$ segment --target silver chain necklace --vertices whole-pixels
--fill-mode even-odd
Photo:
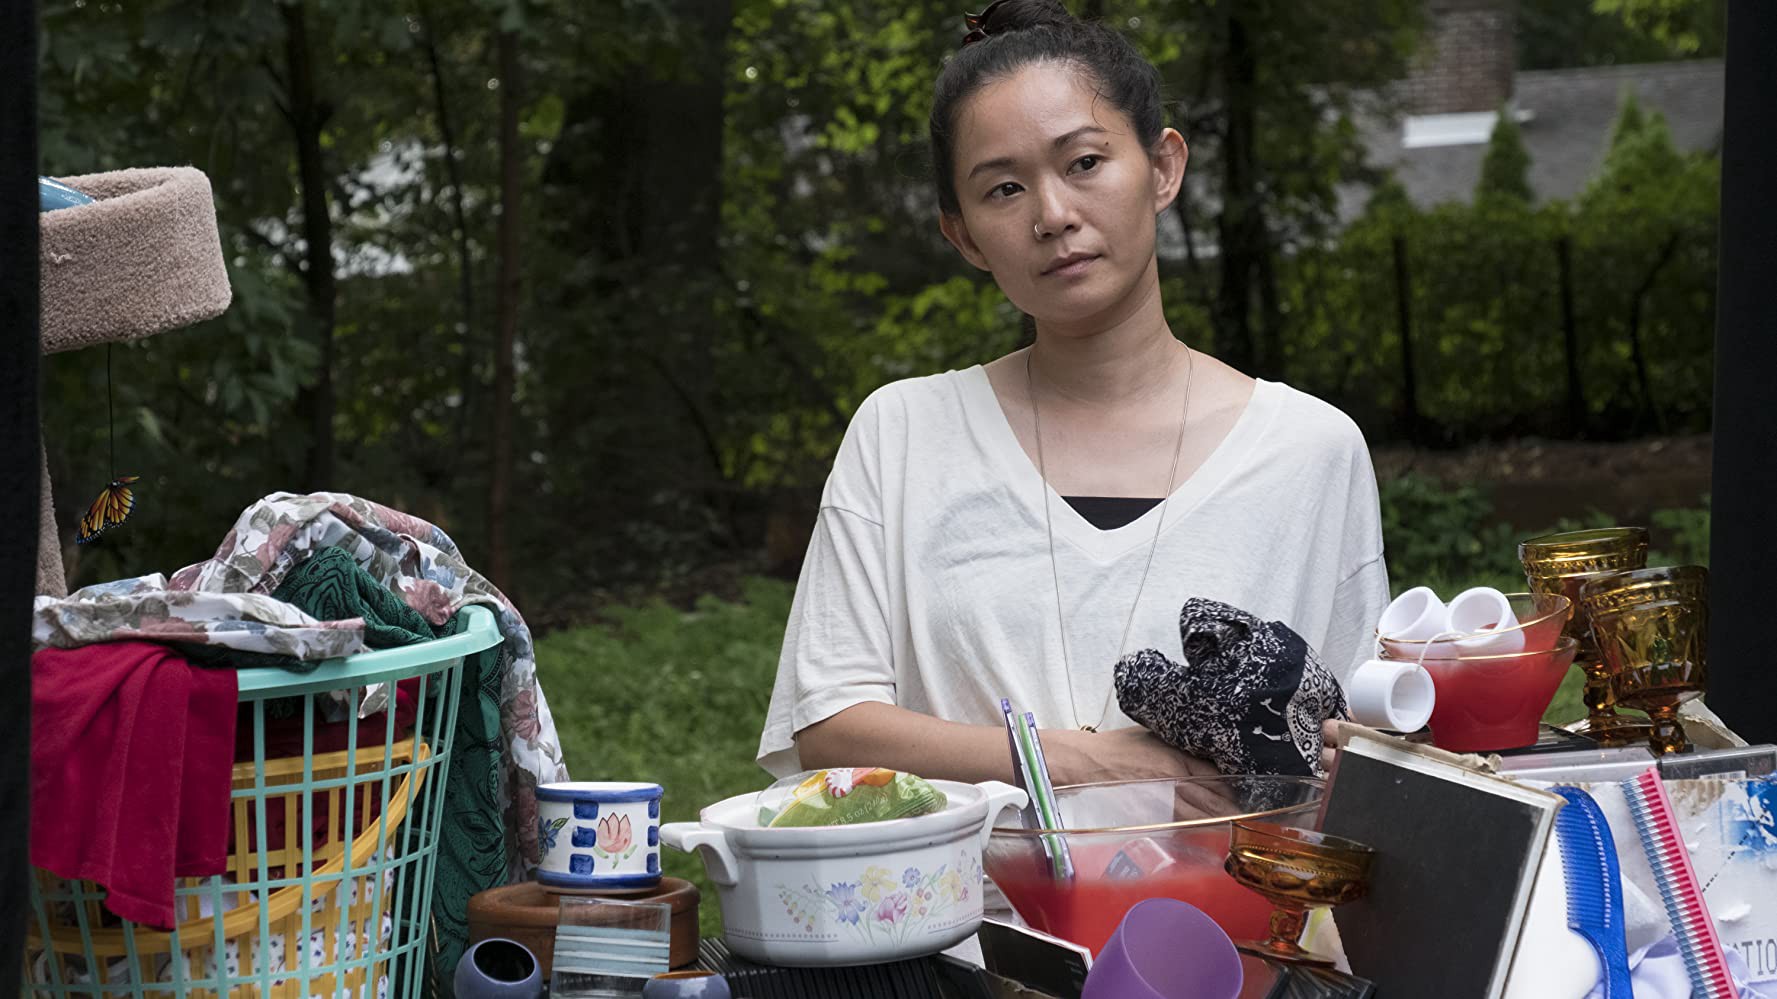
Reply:
[[[1066,681],[1075,724],[1084,731],[1096,732],[1108,717],[1115,690],[1114,683],[1109,686],[1098,722],[1090,725],[1081,724],[1073,683],[1067,633],[1067,619],[1064,613],[1056,559],[1048,481],[1046,473],[1039,407],[1034,388],[1031,359],[1035,347],[1026,351],[1027,390],[1032,407],[1039,471],[1043,484],[1044,513]],[[1187,424],[1191,389],[1194,371],[1194,352],[1187,346],[1187,376],[1177,441],[1172,465],[1162,493],[1162,499],[1148,558],[1118,646],[1118,660],[1126,653],[1127,639],[1154,559],[1168,504],[1173,492]]]

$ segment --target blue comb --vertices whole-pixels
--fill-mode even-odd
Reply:
[[[1600,957],[1604,999],[1629,999],[1633,996],[1625,935],[1624,900],[1618,857],[1609,826],[1595,800],[1585,791],[1572,787],[1552,788],[1569,802],[1556,816],[1555,830],[1564,866],[1569,928],[1587,939]]]

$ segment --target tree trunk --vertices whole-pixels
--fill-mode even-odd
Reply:
[[[665,5],[682,28],[685,51],[679,67],[658,67],[642,60],[569,97],[561,133],[543,168],[543,182],[548,192],[563,192],[560,211],[540,220],[554,246],[586,259],[592,279],[579,286],[554,290],[557,308],[572,312],[596,296],[627,296],[636,306],[587,334],[598,344],[610,390],[595,413],[588,400],[559,396],[548,417],[553,426],[596,426],[596,433],[623,436],[627,452],[645,447],[661,457],[646,465],[600,468],[598,474],[623,478],[634,497],[665,490],[703,494],[713,505],[731,500],[721,448],[708,448],[707,434],[725,435],[727,424],[715,359],[724,325],[712,305],[730,284],[722,273],[720,253],[726,42],[732,16],[732,0],[673,0]],[[645,355],[630,345],[643,337],[650,345]],[[666,384],[658,360],[672,373]],[[598,199],[578,195],[598,190]]]
[[[498,67],[500,92],[499,143],[501,167],[500,213],[497,237],[499,272],[497,288],[498,345],[496,350],[492,410],[492,462],[489,497],[489,532],[491,579],[510,593],[517,589],[512,578],[508,527],[510,486],[513,471],[514,359],[520,286],[519,238],[521,182],[521,162],[518,133],[520,87],[517,33],[503,30],[498,37]]]
[[[315,383],[299,392],[297,407],[308,419],[312,433],[302,482],[311,491],[331,490],[334,484],[334,336],[336,291],[331,246],[331,224],[321,137],[329,112],[316,97],[313,51],[307,32],[305,2],[278,4],[285,29],[285,54],[288,104],[285,112],[296,146],[304,242],[303,276],[310,322],[318,339],[320,358]]]
[[[1278,381],[1284,378],[1283,322],[1275,263],[1276,255],[1267,244],[1257,260],[1258,291],[1260,303],[1260,336],[1255,344],[1254,359],[1255,374]]]
[[[1571,250],[1571,238],[1564,235],[1556,242],[1566,375],[1567,415],[1568,433],[1569,437],[1583,437],[1586,430],[1588,408],[1584,397],[1581,376],[1577,325],[1574,307]]]
[[[1187,186],[1181,184],[1179,191],[1174,203],[1174,209],[1182,230],[1185,252],[1186,268],[1193,285],[1200,287],[1202,283],[1202,267],[1194,235]]]
[[[1252,282],[1264,244],[1264,223],[1256,193],[1256,106],[1257,59],[1243,17],[1231,2],[1226,17],[1226,49],[1221,62],[1226,123],[1222,152],[1223,180],[1223,209],[1218,221],[1221,278],[1215,307],[1216,355],[1237,370],[1251,371],[1255,360],[1251,321]]]
[[[1417,400],[1416,371],[1414,360],[1411,324],[1411,287],[1405,238],[1397,234],[1392,241],[1402,377],[1402,426],[1409,443],[1420,444],[1422,435]]]
[[[455,452],[460,455],[466,450],[476,389],[475,364],[479,355],[479,338],[473,335],[475,327],[473,264],[466,220],[462,168],[435,35],[435,25],[428,1],[420,0],[419,7],[421,27],[420,44],[427,63],[450,190],[450,207],[458,255],[458,278],[461,315],[459,334],[462,340],[462,363],[459,381],[461,401],[458,409]],[[455,472],[445,472],[446,480],[439,486],[447,488]],[[453,469],[461,466],[453,462],[445,467]]]
[[[1643,420],[1651,419],[1657,432],[1663,435],[1666,431],[1663,416],[1653,394],[1640,328],[1644,300],[1661,272],[1670,261],[1680,240],[1679,233],[1673,233],[1664,244],[1631,298],[1627,332],[1643,410]]]

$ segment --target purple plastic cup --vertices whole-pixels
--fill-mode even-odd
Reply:
[[[1191,904],[1168,898],[1150,898],[1132,906],[1105,945],[1086,978],[1081,999],[1237,999],[1245,982],[1240,956],[1227,934],[1209,917]]]

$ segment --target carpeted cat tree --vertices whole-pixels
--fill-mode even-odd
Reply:
[[[57,179],[60,183],[93,200],[85,202],[76,195],[52,205],[46,197],[41,216],[41,345],[43,354],[140,339],[221,315],[231,300],[209,181],[201,171],[188,167],[125,170]],[[65,595],[66,583],[46,456],[43,460],[37,580],[38,594]]]

